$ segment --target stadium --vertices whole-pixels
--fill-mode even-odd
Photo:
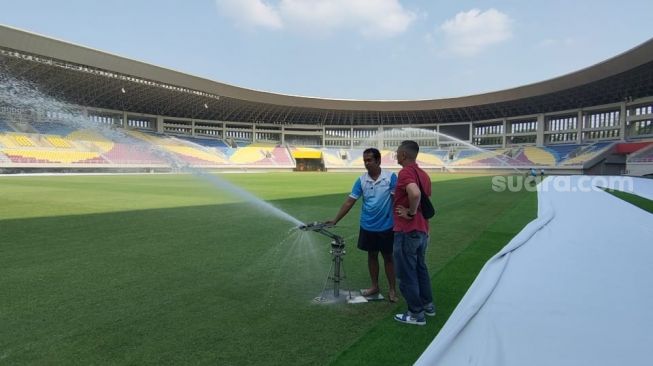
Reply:
[[[372,145],[383,150],[384,164],[393,165],[392,151],[402,139],[413,138],[423,146],[421,165],[433,170],[456,171],[535,167],[565,173],[623,174],[644,175],[652,173],[650,141],[653,136],[653,80],[653,41],[649,41],[623,54],[580,71],[543,82],[486,94],[440,100],[410,101],[367,101],[333,100],[288,96],[239,88],[9,28],[2,27],[2,73],[34,85],[41,92],[77,109],[64,111],[30,110],[8,105],[3,107],[1,168],[6,172],[54,169],[98,171],[117,168],[151,169],[164,168],[165,163],[150,154],[130,151],[125,144],[93,139],[78,128],[67,127],[57,120],[72,114],[82,115],[93,122],[127,130],[132,137],[171,152],[190,165],[219,169],[337,170],[362,169],[361,150]]]
[[[4,192],[0,249],[4,299],[0,301],[0,363],[23,364],[409,364],[415,362],[443,326],[484,265],[534,219],[543,217],[534,192],[492,192],[491,175],[524,175],[533,168],[545,176],[572,175],[647,177],[653,176],[653,40],[587,68],[545,81],[494,92],[447,99],[393,101],[343,100],[284,95],[233,86],[5,26],[0,28],[0,186]],[[362,151],[373,146],[382,152],[382,166],[398,171],[395,149],[406,138],[420,144],[419,165],[432,174],[435,203],[443,216],[432,223],[439,241],[429,258],[440,317],[421,330],[398,328],[386,319],[397,304],[320,306],[311,303],[329,269],[330,255],[322,237],[287,232],[292,223],[252,201],[262,199],[304,222],[331,218],[353,181],[363,170]],[[352,252],[347,257],[347,284],[351,289],[366,281],[364,259]],[[250,202],[239,193],[221,194],[223,183],[195,176],[221,176],[227,186],[242,187],[258,196]],[[354,242],[357,231],[355,214],[342,227],[346,242]],[[649,198],[619,196],[651,211]],[[413,344],[398,355],[396,340],[414,338]],[[645,236],[636,225],[629,231],[637,241]]]

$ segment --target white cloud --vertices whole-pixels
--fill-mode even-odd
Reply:
[[[416,18],[416,14],[403,8],[399,0],[279,0],[275,4],[264,3],[260,0],[216,0],[220,9],[240,23],[257,26],[272,28],[287,28],[297,32],[322,35],[343,30],[353,30],[367,37],[390,37],[404,32]]]
[[[439,28],[445,33],[448,51],[454,54],[462,56],[473,56],[481,52],[492,45],[506,41],[512,37],[512,26],[513,20],[507,15],[495,9],[490,9],[482,12],[478,9],[473,9],[467,12],[460,12],[455,17],[444,22]]]
[[[575,42],[573,38],[566,37],[568,38],[558,39],[553,39],[551,38],[545,39],[539,42],[537,46],[543,48],[567,47],[574,46]]]
[[[272,6],[261,0],[215,0],[219,10],[224,13],[227,17],[233,18],[237,25],[248,27],[260,27],[274,29],[279,29],[283,27],[283,23],[276,9]]]

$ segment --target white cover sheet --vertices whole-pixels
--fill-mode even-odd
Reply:
[[[581,179],[587,187],[587,176],[548,177],[539,187],[549,186],[538,191],[538,218],[530,223],[505,247],[486,264],[441,331],[417,361],[416,365],[460,366],[465,365],[527,366],[548,365],[554,366],[575,365],[653,365],[653,215],[598,189],[580,189]],[[631,192],[653,199],[653,180],[626,177],[635,180]],[[570,184],[555,184],[557,179],[568,179]],[[604,184],[597,178],[598,185],[616,187],[618,183]],[[554,189],[558,185],[563,191]]]

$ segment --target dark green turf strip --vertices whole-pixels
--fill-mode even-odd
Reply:
[[[633,194],[621,191],[609,189],[605,189],[605,191],[637,207],[650,213],[653,213],[653,201],[643,197]]]

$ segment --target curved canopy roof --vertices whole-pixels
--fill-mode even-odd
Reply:
[[[566,110],[611,103],[653,95],[653,39],[626,52],[593,66],[556,78],[510,89],[468,96],[442,99],[397,101],[343,100],[285,95],[237,87],[145,63],[0,25],[0,65],[3,73],[35,83],[42,90],[57,97],[76,104],[141,113],[214,120],[295,124],[410,124],[486,120]]]

